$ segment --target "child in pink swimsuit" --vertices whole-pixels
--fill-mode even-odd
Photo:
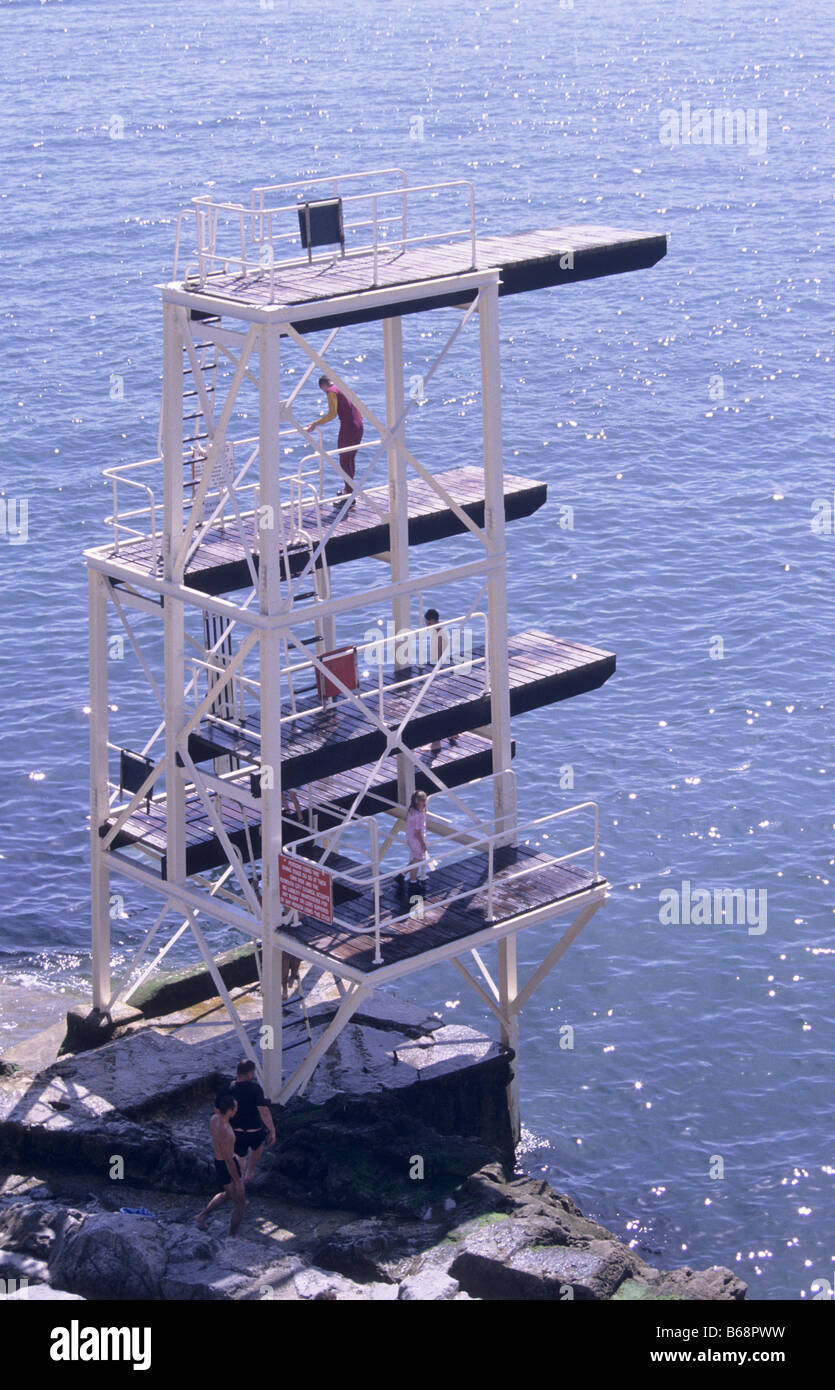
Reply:
[[[417,790],[412,796],[406,819],[406,838],[409,851],[409,864],[408,868],[410,883],[416,887],[417,891],[425,893],[425,885],[417,883],[418,870],[427,855],[427,850],[425,837],[427,794],[423,791]],[[405,869],[395,878],[398,888],[403,889],[405,885]]]

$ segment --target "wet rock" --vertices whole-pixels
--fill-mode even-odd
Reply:
[[[440,1226],[427,1228],[426,1224],[385,1217],[372,1217],[346,1225],[322,1242],[314,1244],[310,1251],[310,1259],[316,1266],[339,1273],[356,1282],[395,1282],[408,1273],[416,1257],[435,1239],[441,1239],[445,1229]]]
[[[139,1125],[112,1110],[102,1114],[95,1122],[62,1112],[60,1099],[49,1097],[26,1116],[26,1122],[6,1122],[0,1134],[0,1159],[16,1165],[36,1162],[65,1173],[85,1173],[98,1180],[110,1179],[114,1158],[123,1161],[122,1177],[136,1186],[199,1192],[211,1182],[212,1167],[208,1158],[191,1145],[176,1142],[167,1126],[149,1122]]]
[[[17,1202],[0,1209],[0,1244],[11,1250],[26,1254],[38,1259],[48,1261],[55,1247],[65,1232],[74,1230],[83,1220],[83,1213],[73,1209],[37,1202]]]
[[[640,1283],[650,1291],[646,1296],[650,1298],[676,1298],[688,1300],[725,1301],[742,1301],[745,1297],[748,1286],[727,1268],[716,1266],[704,1271],[697,1271],[687,1266],[671,1271],[658,1271],[645,1266],[641,1273]]]
[[[270,1284],[265,1272],[276,1265],[274,1250],[242,1236],[231,1238],[226,1235],[228,1211],[217,1222],[215,1235],[194,1228],[184,1230],[178,1222],[159,1228],[165,1272],[162,1282],[162,1297],[168,1300],[240,1300],[261,1296],[259,1291]],[[280,1263],[279,1277],[287,1281],[298,1262],[292,1260]]]
[[[273,1256],[267,1258],[263,1266],[241,1294],[241,1299],[248,1301],[299,1301],[300,1295],[294,1283],[294,1276],[307,1268],[305,1262],[296,1256],[291,1255],[277,1260]]]
[[[457,1297],[461,1290],[458,1281],[439,1270],[426,1269],[420,1273],[408,1277],[399,1284],[398,1297],[399,1301],[449,1301]]]
[[[111,1015],[95,1009],[85,1013],[74,1010],[68,1011],[66,1018],[66,1034],[59,1055],[67,1052],[80,1053],[99,1046],[111,1039],[115,1031],[116,1025]]]
[[[327,1272],[312,1266],[294,1273],[293,1282],[298,1297],[303,1300],[354,1301],[394,1301],[397,1297],[397,1289],[396,1285],[380,1284],[358,1284],[337,1274]]]
[[[118,1213],[85,1217],[77,1228],[66,1234],[50,1264],[50,1274],[53,1285],[76,1292],[89,1299],[159,1299],[162,1295],[162,1287],[167,1261],[159,1224],[142,1217]]]
[[[205,966],[200,965],[172,972],[159,972],[131,996],[131,1004],[147,1018],[158,1017],[191,1007],[196,1004],[213,998],[217,992],[215,983]],[[258,979],[258,967],[253,946],[243,946],[222,954],[217,958],[217,966],[227,988],[231,989],[255,983]]]
[[[44,1283],[30,1285],[13,1293],[0,1296],[0,1301],[84,1301],[81,1295],[54,1288]]]
[[[47,1263],[10,1250],[0,1249],[0,1279],[8,1285],[8,1281],[12,1280],[18,1283],[22,1280],[32,1284],[47,1282],[49,1273]]]
[[[625,1286],[625,1297],[728,1299],[745,1297],[745,1287],[729,1270],[717,1269],[700,1273],[685,1269],[669,1273],[652,1269],[601,1225],[584,1217],[575,1204],[540,1181],[519,1176],[505,1178],[499,1165],[493,1164],[472,1175],[456,1192],[459,1209],[491,1207],[477,1216],[450,1226],[443,1238],[412,1261],[404,1277],[410,1280],[454,1280],[469,1297],[484,1300],[610,1300]]]
[[[518,1215],[541,1216],[551,1221],[565,1233],[565,1238],[587,1239],[606,1238],[611,1234],[597,1223],[585,1217],[570,1197],[556,1192],[547,1182],[517,1174],[508,1177],[501,1164],[492,1163],[473,1173],[461,1186],[455,1194],[461,1212],[466,1215],[495,1212]]]
[[[472,1296],[480,1298],[511,1296],[491,1292],[494,1283],[501,1278],[500,1271],[506,1261],[527,1247],[558,1242],[562,1233],[553,1227],[546,1217],[515,1219],[506,1213],[490,1212],[452,1228],[442,1240],[419,1256],[412,1264],[408,1277],[417,1278],[428,1275],[435,1277],[446,1276],[455,1280]]]
[[[386,997],[370,1000],[329,1051],[304,1094],[276,1112],[278,1143],[262,1160],[252,1196],[274,1199],[286,1221],[288,1203],[309,1209],[294,1231],[265,1232],[249,1221],[238,1238],[228,1239],[228,1208],[199,1233],[188,1210],[156,1220],[108,1208],[155,1205],[151,1192],[211,1195],[213,1179],[207,1128],[212,1093],[235,1066],[241,1042],[213,1008],[151,1024],[129,1020],[113,1040],[92,1050],[7,1076],[0,1082],[0,1163],[18,1174],[47,1171],[55,1198],[23,1176],[0,1195],[0,1249],[9,1253],[8,1269],[47,1275],[58,1290],[90,1298],[318,1301],[590,1300],[639,1298],[738,1299],[746,1288],[729,1270],[655,1270],[545,1182],[514,1173],[506,1097],[511,1053],[473,1030],[443,1024]],[[308,1041],[302,1018],[287,1018],[283,1042],[289,1065],[306,1054]],[[308,1010],[314,1034],[320,1034],[337,1004],[322,999]],[[336,1210],[351,1214],[342,1227],[328,1214]],[[257,1010],[243,1024],[256,1038]],[[198,987],[188,978],[176,983],[189,991]]]
[[[276,1154],[268,1189],[298,1203],[373,1213],[390,1212],[419,1218],[433,1201],[442,1206],[451,1189],[486,1161],[500,1161],[498,1150],[488,1140],[440,1132],[392,1102],[383,1107],[378,1102],[345,1098],[326,1106],[315,1124],[303,1123],[285,1135]]]
[[[488,1300],[566,1300],[573,1299],[608,1300],[631,1270],[628,1252],[614,1241],[594,1243],[596,1248],[579,1249],[566,1246],[549,1246],[526,1243],[509,1255],[503,1257],[500,1244],[482,1240],[465,1242],[465,1248],[450,1265],[450,1273],[472,1297]]]

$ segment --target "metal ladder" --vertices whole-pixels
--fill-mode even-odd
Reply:
[[[195,484],[195,471],[194,462],[209,437],[196,383],[192,382],[191,387],[183,390],[184,402],[192,401],[195,409],[183,412],[183,446],[184,460],[191,454],[191,482]],[[206,392],[214,408],[219,366],[219,345],[210,341],[199,341],[194,346]],[[185,346],[183,352],[183,378],[193,377],[193,373]],[[201,322],[219,326],[222,318],[218,315],[201,315]],[[158,434],[158,454],[162,454],[163,417],[161,404]]]

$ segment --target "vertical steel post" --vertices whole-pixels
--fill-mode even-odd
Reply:
[[[269,1099],[277,1099],[282,1086],[282,952],[275,942],[275,933],[282,919],[279,885],[279,857],[282,841],[281,762],[281,627],[275,624],[260,634],[260,653],[262,872],[262,1002],[263,1018],[262,1049],[265,1093]],[[271,324],[261,327],[259,341],[259,454],[261,515],[259,577],[260,612],[278,620],[288,605],[281,591],[280,460],[279,439],[281,410],[280,387],[280,326]]]
[[[109,873],[103,852],[99,829],[106,819],[108,812],[108,760],[107,581],[102,574],[90,569],[88,573],[89,615],[91,844],[91,885],[93,1008],[103,1010],[110,997],[110,924]]]
[[[514,779],[507,775],[511,767],[511,733],[508,655],[505,524],[501,424],[501,380],[498,307],[498,279],[482,287],[479,296],[484,474],[485,486],[485,532],[488,559],[494,563],[488,577],[488,676],[491,695],[495,831],[504,837],[498,843],[511,843],[514,837],[516,818]]]
[[[333,613],[321,618],[317,618],[314,625],[316,636],[320,639],[317,644],[317,655],[321,656],[323,652],[331,651],[337,646],[335,619]],[[326,558],[323,556],[319,564],[313,570],[313,587],[317,597],[324,601],[331,597],[331,589],[330,572]]]
[[[494,814],[496,834],[501,836],[496,845],[512,843],[515,837],[516,813],[514,778],[510,775],[511,757],[510,696],[509,690],[505,530],[501,425],[501,384],[497,278],[492,284],[482,287],[479,298],[485,498],[485,528],[488,558],[495,563],[488,577],[488,675],[491,692]],[[498,942],[498,985],[502,1015],[501,1041],[515,1053],[507,1096],[514,1144],[520,1137],[520,1115],[518,1065],[519,1019],[510,1007],[517,994],[516,937],[512,935]]]
[[[396,584],[409,578],[408,498],[406,458],[399,446],[402,441],[402,433],[389,443],[387,451],[389,491],[389,546],[391,583]],[[382,319],[383,334],[386,410],[386,424],[392,430],[404,412],[402,320],[399,316]],[[415,778],[414,764],[402,753],[397,754],[398,781],[398,802],[404,806],[408,805],[414,790]],[[395,635],[395,669],[397,665],[398,633],[411,629],[411,601],[409,595],[399,595],[392,600],[392,612]]]
[[[185,665],[184,602],[167,595],[163,607],[164,648],[165,781],[167,814],[166,875],[169,883],[185,884],[186,874],[185,774],[177,759],[177,746],[185,721]],[[182,539],[184,524],[183,488],[183,343],[176,304],[163,303],[162,443],[164,476],[163,568],[165,580],[175,584],[182,584],[182,567],[176,564],[176,553]]]
[[[511,1077],[507,1090],[508,1105],[514,1144],[518,1143],[521,1133],[519,1079],[519,1014],[512,1010],[518,991],[516,948],[516,935],[512,934],[498,942],[498,976],[499,1004],[503,1017],[500,1029],[500,1039],[503,1045],[513,1050],[514,1058],[511,1064]]]

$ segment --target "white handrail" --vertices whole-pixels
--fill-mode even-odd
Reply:
[[[338,190],[339,177],[272,186],[259,186],[252,191],[249,210],[241,203],[212,200],[207,194],[191,199],[197,238],[196,250],[198,279],[202,288],[209,277],[229,273],[232,266],[246,279],[252,261],[247,257],[246,218],[250,223],[250,242],[261,249],[255,274],[259,276],[269,268],[270,303],[274,301],[276,265],[285,271],[319,259],[314,256],[293,256],[277,261],[276,244],[299,241],[299,228],[276,232],[274,218],[298,213],[300,201],[273,206],[266,206],[266,194],[293,188],[309,188],[330,182]],[[345,256],[372,255],[374,284],[379,277],[380,228],[399,221],[401,225],[398,241],[401,253],[409,246],[431,241],[448,242],[467,237],[471,244],[471,269],[477,266],[474,186],[469,180],[451,180],[408,186],[402,170],[396,170],[404,180],[399,186],[342,196],[343,207],[370,202],[372,217],[343,223],[343,232],[357,232],[368,226],[372,228],[371,240],[342,251]],[[467,227],[448,227],[438,232],[407,236],[407,210],[410,197],[427,194],[436,196],[443,191],[465,189],[470,220]],[[221,212],[239,224],[240,255],[217,253],[217,236]],[[400,207],[400,213],[380,215],[380,201],[397,197]],[[186,213],[179,214],[175,239],[175,277],[178,270],[182,220]],[[358,174],[342,176],[342,181],[371,176]],[[269,256],[265,262],[264,247],[269,247]],[[332,256],[332,251],[322,251],[322,256]]]
[[[382,168],[332,176],[321,176],[311,179],[294,180],[290,182],[272,185],[260,185],[255,187],[252,192],[253,199],[258,195],[263,199],[263,194],[296,188],[305,189],[327,183],[332,184],[336,191],[339,184],[363,178],[376,178],[390,174],[398,174],[402,177],[404,187],[408,185],[407,173],[401,168],[394,166],[386,168]]]
[[[371,887],[373,896],[373,931],[375,946],[374,964],[382,964],[380,935],[381,927],[381,896],[383,883],[412,868],[421,866],[422,861],[411,861],[405,870],[380,871],[379,834],[376,818],[372,816],[345,823],[338,831],[316,832],[288,844],[283,852],[299,853],[302,846],[321,840],[327,835],[331,841],[322,860],[333,851],[347,825],[368,826],[370,839],[369,873],[330,869],[326,862],[318,861],[318,867],[335,882],[350,884],[362,891]],[[596,803],[588,801],[535,819],[517,827],[503,829],[482,837],[466,847],[464,854],[459,848],[446,855],[436,856],[436,864],[455,858],[460,862],[470,854],[488,852],[487,899],[485,921],[494,921],[493,891],[495,879],[495,851],[511,832],[516,839],[521,834],[590,808],[594,813],[594,838],[591,844],[559,856],[549,856],[548,866],[557,865],[593,852],[594,875],[592,886],[599,884],[598,861],[599,809]],[[443,896],[436,906],[445,907],[456,901],[472,898],[481,885]],[[350,934],[369,935],[370,923],[361,927],[341,920],[334,914],[334,923]],[[508,883],[543,868],[542,864],[534,862],[502,880]],[[387,919],[385,924],[387,931],[412,918],[411,908],[398,916]]]
[[[382,635],[364,643],[353,644],[358,655],[364,652],[367,663],[378,667],[376,690],[359,690],[353,694],[333,696],[329,709],[359,701],[369,702],[376,695],[380,719],[385,717],[385,695],[424,683],[426,691],[435,680],[444,675],[471,674],[476,667],[481,670],[482,690],[488,689],[489,665],[487,658],[487,614],[478,611],[468,615],[445,620],[438,624],[400,630],[392,637],[396,646],[424,635],[436,634],[439,629],[465,629],[466,624],[477,619],[484,625],[484,653],[473,653],[458,660],[434,661],[430,670],[420,670],[417,674],[384,681],[383,671],[388,662],[379,659],[369,660],[369,654],[385,646],[389,639]],[[280,675],[290,677],[305,671],[313,672],[318,669],[313,659],[281,668]],[[317,705],[280,715],[280,724],[284,726],[309,716],[322,706]],[[260,697],[261,680],[236,673],[232,678]],[[261,741],[260,730],[247,729],[247,737],[257,742]],[[213,721],[233,729],[232,724],[213,715]],[[422,656],[419,639],[415,655]],[[189,658],[196,664],[200,664],[196,658]],[[421,665],[418,660],[409,665]],[[396,660],[391,665],[396,668]]]
[[[485,649],[483,653],[467,655],[457,660],[433,661],[430,653],[431,668],[419,670],[417,675],[399,676],[387,681],[383,677],[384,668],[390,664],[396,671],[396,663],[372,658],[371,654],[385,647],[390,639],[386,635],[376,636],[369,642],[354,644],[358,655],[363,652],[366,663],[378,666],[376,687],[346,695],[340,694],[333,698],[329,708],[334,709],[342,705],[360,702],[371,704],[375,696],[380,720],[385,720],[385,696],[395,691],[401,693],[411,686],[423,685],[421,700],[436,679],[445,675],[470,674],[478,667],[481,674],[481,689],[487,691],[490,665],[487,660],[487,614],[478,611],[468,615],[445,620],[437,625],[428,625],[395,633],[392,639],[396,647],[407,641],[411,643],[418,638],[416,657],[423,657],[419,637],[436,635],[439,630],[466,629],[466,624],[478,618],[483,625]],[[237,671],[229,678],[242,701],[244,691],[249,691],[260,703],[261,681]],[[278,674],[292,686],[295,677],[306,672],[314,673],[318,668],[311,658],[282,666]],[[280,723],[283,728],[309,716],[323,707],[318,702],[310,706],[280,714]],[[242,733],[241,726],[213,712],[209,717],[212,724],[233,733]],[[216,670],[213,664],[190,656],[188,662],[192,670]],[[245,730],[247,739],[257,745],[262,742],[261,730],[251,727]],[[314,693],[316,685],[305,687],[305,693]],[[411,662],[410,666],[420,665],[420,660]]]

